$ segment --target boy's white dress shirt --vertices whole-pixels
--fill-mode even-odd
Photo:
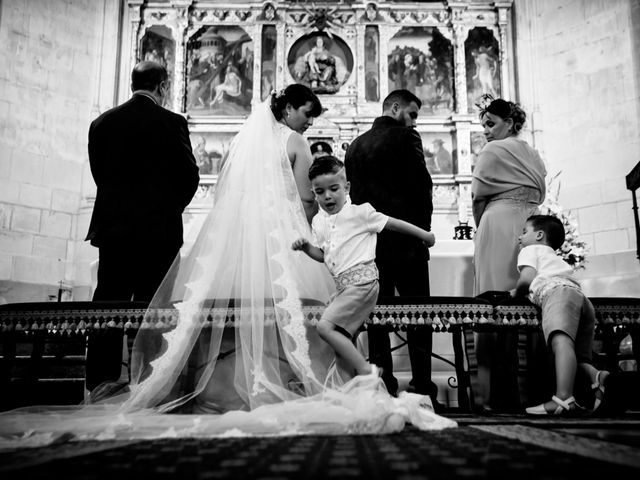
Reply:
[[[360,205],[353,205],[348,198],[342,209],[336,215],[330,215],[323,210],[319,211],[312,220],[312,226],[316,244],[324,253],[324,261],[332,275],[336,276],[359,264],[366,263],[374,260],[378,233],[383,230],[390,217],[378,212],[368,203]]]

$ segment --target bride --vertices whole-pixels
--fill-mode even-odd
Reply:
[[[403,392],[398,399],[390,396],[377,376],[357,376],[345,382],[336,372],[333,355],[314,329],[317,316],[336,288],[324,266],[290,249],[293,239],[311,236],[309,221],[317,211],[307,174],[312,154],[302,134],[323,111],[319,99],[308,87],[294,83],[256,107],[233,141],[220,175],[213,206],[192,246],[181,251],[152,301],[136,337],[132,355],[132,379],[125,391],[90,405],[71,407],[24,408],[0,414],[0,446],[42,445],[70,432],[76,439],[155,438],[166,436],[217,436],[364,433],[385,433],[401,430],[407,421],[422,429],[437,429],[455,426],[455,422],[433,414],[429,398]]]

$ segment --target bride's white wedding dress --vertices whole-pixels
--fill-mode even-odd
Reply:
[[[285,147],[291,131],[275,120],[267,102],[257,106],[232,143],[220,176],[212,207],[195,242],[175,262],[155,296],[136,337],[132,357],[132,381],[126,392],[92,405],[69,407],[30,407],[0,414],[0,447],[34,446],[48,444],[66,433],[77,439],[122,439],[176,437],[364,433],[386,433],[401,430],[407,421],[422,429],[438,429],[455,426],[455,422],[434,414],[428,397],[403,393],[397,398],[390,397],[379,377],[361,375],[343,383],[335,372],[332,352],[317,334],[306,307],[325,304],[335,289],[325,266],[290,248],[295,238],[311,236]]]

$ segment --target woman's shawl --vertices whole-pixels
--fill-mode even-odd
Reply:
[[[472,207],[475,223],[478,225],[488,199],[495,195],[524,186],[534,188],[540,191],[542,200],[545,195],[545,183],[546,169],[538,152],[522,140],[512,137],[506,139],[493,141],[486,144],[480,153],[473,174],[471,190],[472,194]]]

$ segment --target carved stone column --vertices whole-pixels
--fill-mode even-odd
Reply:
[[[366,100],[365,93],[365,76],[366,72],[365,68],[365,58],[366,54],[365,49],[365,43],[364,39],[366,30],[366,24],[355,25],[356,39],[356,47],[355,51],[356,63],[354,70],[356,75],[356,104],[360,105],[364,104]],[[379,62],[379,68],[381,63]]]
[[[292,29],[287,28],[285,24],[280,23],[276,25],[276,32],[277,36],[276,45],[277,45],[276,60],[277,67],[275,77],[275,86],[276,90],[282,89],[287,85],[284,68],[287,68],[286,54],[293,35]]]
[[[456,136],[457,161],[458,165],[457,175],[467,177],[471,175],[471,144],[470,139],[471,131],[470,127],[471,125],[470,120],[467,115],[461,118],[457,118],[454,115],[453,120],[455,124]]]
[[[511,46],[508,40],[509,27],[508,16],[510,6],[510,2],[506,2],[500,3],[496,2],[497,15],[498,19],[498,35],[500,50],[501,91],[504,98],[513,98],[515,94],[515,89],[511,82],[510,70],[513,66],[510,58]]]
[[[380,99],[382,100],[386,98],[389,92],[388,60],[389,50],[388,48],[391,38],[403,27],[381,25],[379,27],[379,48],[380,70],[379,88],[380,92]]]
[[[130,58],[127,72],[131,73],[131,70],[138,60],[138,53],[140,46],[140,33],[144,24],[142,13],[143,0],[129,0],[130,24],[130,44],[129,48],[130,54]]]
[[[452,25],[454,36],[454,43],[453,41],[455,68],[454,66],[455,78],[456,104],[456,113],[463,114],[468,113],[466,57],[465,59],[465,43],[470,29],[469,25],[457,24]]]
[[[254,47],[253,68],[253,90],[252,105],[256,105],[261,101],[262,89],[261,81],[262,75],[262,41],[264,29],[265,28],[264,24],[257,24],[257,32],[253,40]]]
[[[173,79],[174,79],[173,96],[171,103],[173,112],[185,112],[185,106],[186,92],[185,69],[187,33],[189,24],[188,9],[189,1],[173,1],[177,8],[174,23],[170,26],[175,43],[175,53]]]

